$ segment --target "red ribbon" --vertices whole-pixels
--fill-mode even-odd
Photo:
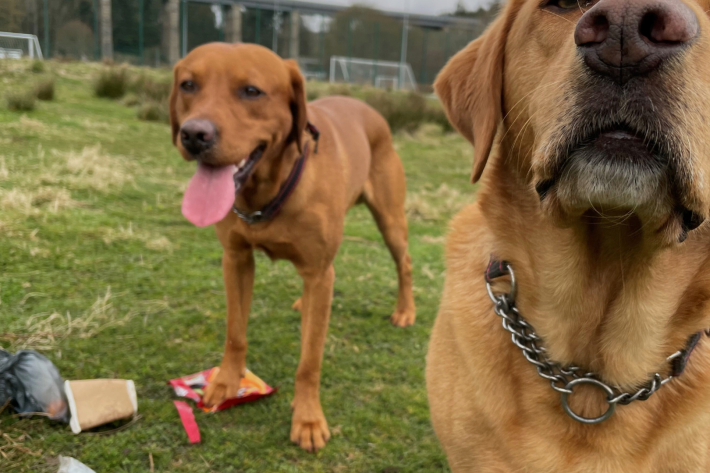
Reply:
[[[185,430],[191,443],[199,443],[201,440],[199,429],[194,416],[193,410],[186,402],[174,400],[174,404],[177,409]]]

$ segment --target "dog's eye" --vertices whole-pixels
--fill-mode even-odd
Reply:
[[[181,81],[180,88],[183,92],[190,93],[194,92],[196,89],[196,85],[193,81],[187,80],[182,82]]]
[[[240,95],[246,98],[256,98],[264,94],[262,91],[256,87],[252,86],[247,86],[240,90]]]

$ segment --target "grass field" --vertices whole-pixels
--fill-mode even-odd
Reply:
[[[220,249],[212,228],[198,229],[187,222],[180,213],[181,196],[195,165],[184,163],[172,146],[167,125],[138,121],[135,109],[93,95],[91,80],[100,65],[49,63],[44,73],[33,73],[28,63],[0,60],[0,93],[25,88],[49,74],[56,77],[55,100],[39,103],[33,112],[13,112],[0,103],[0,346],[12,350],[28,347],[42,350],[57,365],[65,379],[126,378],[137,382],[140,419],[129,428],[109,435],[72,434],[67,426],[40,417],[21,419],[6,410],[0,415],[0,472],[55,472],[57,455],[74,456],[98,472],[149,472],[151,459],[157,472],[441,472],[449,469],[430,425],[424,379],[425,353],[443,282],[443,242],[448,219],[474,197],[468,179],[471,151],[461,138],[427,124],[414,134],[398,134],[395,141],[407,171],[411,250],[418,317],[415,327],[395,330],[388,321],[396,299],[396,276],[393,263],[366,208],[354,207],[348,216],[344,241],[336,261],[335,297],[322,374],[322,403],[334,438],[318,454],[308,454],[289,443],[290,404],[299,352],[300,315],[289,308],[301,292],[301,282],[291,265],[259,256],[249,335],[248,367],[279,391],[272,397],[211,415],[196,412],[203,443],[191,447],[179,421],[166,380],[219,364],[224,338],[225,299],[221,280]]]

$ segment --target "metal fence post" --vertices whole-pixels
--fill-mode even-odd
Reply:
[[[114,47],[113,40],[112,7],[112,0],[101,0],[101,39],[102,51],[101,55],[103,60],[107,60],[109,61],[113,60]]]
[[[405,66],[407,59],[408,36],[409,16],[408,1],[405,0],[405,14],[403,22],[402,30],[401,51],[400,60],[399,81],[397,89],[401,89],[403,85],[404,81],[405,73]]]
[[[45,51],[44,54],[47,58],[51,57],[49,39],[49,19],[48,0],[44,0],[43,4],[44,10],[44,47]]]
[[[188,22],[188,5],[187,0],[182,0],[181,4],[182,10],[181,20],[182,22],[182,40],[181,38],[182,46],[182,57],[185,57],[187,54],[188,46],[187,42]]]
[[[420,77],[420,84],[426,84],[427,82],[426,62],[427,56],[427,46],[428,32],[429,32],[428,28],[423,28],[423,34],[422,53]]]
[[[93,0],[94,25],[94,45],[95,49],[94,54],[94,59],[97,60],[100,58],[99,23],[99,0]]]
[[[450,30],[447,28],[445,28],[445,39],[444,54],[444,58],[447,63],[449,58],[450,38]]]
[[[144,0],[138,0],[139,16],[139,52],[138,50],[141,65],[144,65]]]
[[[219,7],[222,19],[222,23],[221,24],[218,32],[219,36],[219,41],[224,43],[225,39],[225,27],[227,20],[226,12],[224,4],[220,4]]]
[[[256,14],[255,19],[256,17],[255,34],[255,43],[257,44],[261,44],[260,38],[261,36],[260,25],[261,21],[261,9],[258,7],[256,7]]]
[[[324,21],[325,15],[321,14],[321,21],[319,35],[319,42],[318,47],[320,63],[321,70],[325,73],[325,62],[324,39],[325,31],[324,27],[325,19]]]
[[[277,23],[280,28],[280,21],[278,7],[277,5],[274,9],[272,17],[272,51],[278,54],[278,36]]]
[[[292,45],[293,15],[294,11],[292,10],[288,12],[288,23],[286,43],[286,53],[288,58],[294,58],[292,54]]]
[[[348,22],[348,26],[347,47],[347,56],[350,61],[352,58],[352,47],[353,25],[354,21],[351,17]]]
[[[374,63],[373,67],[372,78],[373,86],[376,86],[377,72],[378,67],[379,51],[379,36],[380,30],[379,26],[381,25],[377,21],[374,26],[375,27],[373,45],[373,55]]]

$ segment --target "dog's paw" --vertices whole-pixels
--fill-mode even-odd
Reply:
[[[235,372],[231,372],[226,370],[220,369],[216,376],[205,388],[203,399],[203,403],[208,407],[218,405],[227,399],[236,397],[239,389],[242,376]]]
[[[301,311],[302,309],[302,298],[300,297],[294,302],[291,308],[296,311]]]
[[[410,326],[414,324],[415,320],[415,312],[414,308],[409,310],[399,310],[395,311],[391,317],[391,322],[394,326],[402,328]]]
[[[298,445],[306,451],[314,453],[323,448],[331,436],[325,417],[320,406],[316,403],[316,407],[305,405],[302,406],[295,403],[290,436],[291,441]]]

